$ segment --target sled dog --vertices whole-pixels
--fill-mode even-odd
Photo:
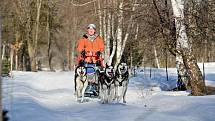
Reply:
[[[77,97],[77,102],[81,96],[81,102],[80,100],[81,104],[84,100],[84,97],[85,91],[88,85],[87,76],[87,71],[85,67],[83,66],[78,66],[77,68],[76,66],[75,73],[75,89]]]
[[[117,66],[117,68],[115,74],[116,78],[115,85],[115,100],[116,98],[119,103],[123,97],[123,103],[127,103],[126,102],[125,98],[128,86],[129,80],[129,76],[128,67],[126,63],[119,63]]]
[[[114,70],[113,66],[110,66],[106,65],[106,67],[104,71],[100,73],[99,81],[100,89],[100,94],[101,102],[103,103],[107,103],[111,102],[114,98],[115,94],[114,93],[115,87],[114,82],[115,84],[115,79]]]

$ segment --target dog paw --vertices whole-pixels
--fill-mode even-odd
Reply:
[[[108,99],[108,103],[112,103],[114,101],[110,99],[109,101]]]
[[[107,101],[102,101],[101,103],[103,104],[107,104],[109,102]]]
[[[108,100],[105,100],[106,105],[108,102]]]
[[[123,99],[123,103],[126,103],[125,99],[124,101]]]
[[[83,103],[84,101],[85,100],[81,99],[80,103]]]
[[[104,104],[104,99],[102,99],[100,100],[101,104]]]
[[[117,100],[117,102],[120,102],[121,100],[122,99],[118,97]]]

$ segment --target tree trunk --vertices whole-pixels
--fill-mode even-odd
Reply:
[[[19,52],[15,51],[15,66],[16,72],[18,69],[18,53]]]
[[[76,44],[77,35],[76,31],[78,28],[77,24],[78,26],[78,21],[77,17],[78,19],[77,12],[78,12],[76,7],[74,5],[73,10],[74,14],[73,19],[73,34],[72,34],[73,36],[73,40],[69,40],[71,41],[70,46],[70,53],[71,51],[70,56],[70,61],[71,59],[70,68],[72,70],[74,70],[75,62],[75,58]]]
[[[132,73],[133,61],[133,54],[131,49],[130,56],[130,67]]]
[[[98,0],[98,8],[99,22],[99,26],[100,26],[99,30],[100,36],[104,37],[103,36],[103,31],[102,33],[103,28],[102,30],[103,24],[102,23],[102,19],[101,6],[100,0]]]
[[[190,83],[189,85],[189,80],[186,68],[184,64],[182,56],[178,53],[176,53],[176,66],[178,74],[178,82],[183,83],[187,89],[188,87],[189,89]]]
[[[71,62],[72,64],[71,60],[72,50],[71,46],[72,46],[71,40],[66,41],[68,42],[67,49],[67,65],[69,70],[71,70]]]
[[[191,85],[192,94],[195,95],[205,95],[205,84],[203,80],[201,72],[197,64],[196,58],[192,55],[191,50],[191,46],[188,41],[188,36],[187,38],[186,30],[184,22],[184,0],[171,0],[173,9],[173,13],[175,17],[176,30],[177,36],[177,43],[176,48],[178,51],[179,56],[182,57],[184,64],[188,73],[189,80]]]
[[[42,2],[42,0],[37,0],[36,4],[37,12],[36,20],[35,25],[35,35],[33,39],[33,43],[28,43],[29,45],[27,46],[31,46],[29,48],[29,54],[31,62],[31,70],[35,72],[36,70],[37,72],[37,51],[38,47],[37,49],[38,44],[37,46],[38,41],[39,31],[40,18],[40,14]]]
[[[105,36],[107,36],[105,44],[105,62],[108,62],[110,55],[110,47],[111,33],[111,14],[110,5],[110,1],[108,1],[108,5],[107,16],[107,35]]]
[[[48,58],[48,64],[51,72],[52,70],[53,72],[52,61],[53,55],[51,49],[52,41],[51,40],[50,25],[50,20],[51,22],[50,17],[50,8],[48,8],[47,15],[47,19],[46,23],[47,23],[46,29],[47,33],[48,49],[47,48]],[[48,2],[49,5],[50,0]]]
[[[122,25],[123,21],[122,23],[123,19],[123,2],[121,2],[119,6],[118,20],[117,23],[117,40],[116,38],[117,42],[116,40],[117,45],[116,52],[116,61],[115,68],[118,64],[119,62],[120,64],[121,57],[122,43],[122,33],[123,23]]]
[[[190,49],[188,45],[188,40],[187,36],[185,32],[185,28],[184,23],[182,23],[184,18],[183,9],[184,11],[184,6],[182,5],[180,5],[182,1],[180,0],[176,1],[178,0],[172,0],[173,12],[175,16],[176,33],[177,35],[176,34],[177,40],[176,49],[179,50],[183,50],[180,48],[188,48]],[[189,81],[187,70],[184,64],[183,58],[181,52],[180,52],[176,54],[176,65],[178,72],[179,77],[178,81],[181,80],[186,86],[187,87],[190,80]],[[176,7],[178,7],[178,8],[174,8]],[[184,37],[184,38],[181,37],[185,36]],[[179,5],[176,5],[177,4]],[[175,7],[174,6],[175,4]]]
[[[160,68],[160,65],[158,57],[157,52],[155,45],[154,46],[154,53],[156,62],[157,68]]]
[[[117,43],[116,56],[116,60],[115,67],[119,64],[122,58],[122,55],[124,51],[127,40],[130,33],[130,30],[132,26],[133,22],[133,17],[134,17],[132,14],[129,20],[129,22],[127,26],[127,28],[124,38],[123,37],[123,17],[124,19],[123,15],[124,13],[123,9],[124,1],[122,1],[119,5],[118,21],[117,24],[118,24],[117,29]],[[135,0],[133,4],[132,11],[135,11],[135,6],[137,2],[137,0]]]
[[[201,32],[201,40],[204,44],[204,62],[208,62],[209,60],[209,54],[207,49],[208,41],[207,35],[208,33],[208,0],[199,0],[195,2],[200,2],[198,3],[199,5],[199,25]]]
[[[102,20],[103,24],[103,36],[105,43],[107,39],[107,26],[106,22],[107,16],[107,10],[106,9],[102,9],[103,11],[103,17],[102,15],[103,19],[102,18],[103,22]],[[108,4],[107,3],[107,1],[105,0],[103,0],[104,5]]]
[[[166,69],[166,75],[167,81],[169,81],[168,70],[168,54],[167,49],[165,49],[165,53],[166,59],[165,58],[166,62],[166,65],[165,63]]]
[[[2,116],[2,109],[3,111],[2,107],[3,109],[2,102],[2,59],[0,59],[0,121],[2,121],[3,117]],[[1,27],[2,23],[1,12],[0,14],[0,48],[2,45],[2,36],[1,31],[2,33],[2,25]],[[0,49],[0,56],[2,53],[2,49]]]
[[[22,57],[21,55],[22,59],[22,71],[26,71],[27,70],[26,66],[25,66],[27,61],[25,59],[25,47],[23,47],[22,52]]]
[[[4,60],[5,53],[5,49],[6,45],[4,44],[1,45],[3,46],[2,53],[2,57],[1,55],[2,58],[0,59]]]
[[[13,63],[14,51],[12,47],[10,47],[10,71],[13,71]]]
[[[210,53],[208,51],[208,37],[207,39],[208,35],[207,37],[208,31],[208,0],[200,0],[200,25],[201,35],[202,33],[201,37],[201,41],[203,41],[204,45],[204,49],[203,64],[203,78],[205,84],[205,72],[204,63],[209,61]]]
[[[71,61],[71,69],[74,70],[75,62],[75,57],[76,45],[76,41],[73,40],[72,42],[72,46],[71,50],[72,48]]]
[[[51,53],[50,52],[48,61],[49,65],[50,71],[54,71],[53,66],[52,68],[52,64],[53,54]]]
[[[189,52],[184,51],[186,52],[183,55],[183,60],[185,64],[185,66],[187,69],[189,76],[189,78],[191,86],[192,91],[192,95],[197,96],[202,96],[206,94],[206,88],[203,78],[202,74],[197,64],[197,62],[194,56]]]
[[[37,4],[36,2],[37,6],[37,14],[35,26],[36,26],[35,35],[35,40],[34,41],[35,47],[34,50],[36,55],[37,51],[37,47],[38,39],[39,32],[40,18],[40,14],[42,2],[42,0],[37,0]]]
[[[117,45],[116,44],[116,40],[114,38],[113,43],[113,48],[111,54],[109,58],[108,64],[111,65],[113,63],[113,59],[116,51]]]
[[[36,60],[36,54],[33,52],[35,52],[32,46],[33,46],[31,42],[29,45],[28,43],[28,50],[30,59],[31,71],[37,72],[35,71],[37,71]]]

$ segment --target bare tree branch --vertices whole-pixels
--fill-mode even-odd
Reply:
[[[94,0],[81,4],[76,4],[75,5],[74,0],[72,0],[71,3],[73,6],[81,7],[82,6],[88,5],[88,4],[96,2],[96,0]]]

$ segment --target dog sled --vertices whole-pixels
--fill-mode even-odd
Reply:
[[[82,60],[79,60],[78,64],[75,68],[75,90],[77,95],[81,97],[81,95],[84,95],[84,97],[98,97],[99,95],[99,87],[98,83],[99,79],[99,75],[103,69],[102,62],[102,60],[100,59],[98,59],[95,63],[91,62],[92,63],[87,63],[85,60],[86,56],[84,51],[82,54]],[[84,93],[80,92],[78,88],[82,88],[82,90],[85,90]],[[100,58],[101,57],[94,57],[96,58]],[[97,56],[100,56],[98,53]]]
[[[98,82],[99,84],[98,80],[99,82],[99,77],[100,71],[103,69],[99,66],[98,66],[95,64],[94,63],[92,64],[86,63],[88,64],[85,64],[87,79],[88,83],[89,82],[87,87],[85,91],[85,97],[97,97],[99,94],[99,87]]]

